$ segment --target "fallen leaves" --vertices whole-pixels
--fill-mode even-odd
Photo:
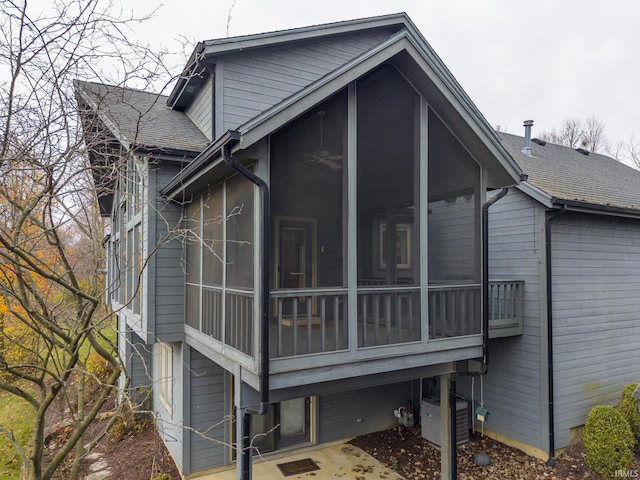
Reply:
[[[568,448],[565,453],[559,457],[553,467],[547,466],[544,461],[528,455],[521,451],[475,433],[470,436],[470,441],[458,446],[457,476],[458,480],[590,480],[599,478],[585,463],[582,444],[577,444]],[[408,480],[441,479],[440,451],[432,444],[422,437],[419,428],[410,428],[400,427],[355,438],[350,443],[362,449],[400,474]],[[484,453],[490,455],[490,464],[486,466],[477,466],[472,459],[474,453]],[[640,459],[636,456],[635,463],[640,467]]]

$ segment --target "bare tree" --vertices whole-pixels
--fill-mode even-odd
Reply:
[[[577,118],[571,118],[563,120],[558,128],[553,128],[548,131],[544,131],[539,134],[542,140],[572,148],[583,148],[595,153],[606,152],[609,148],[609,143],[606,137],[604,124],[594,117],[589,117],[584,121]]]
[[[573,148],[577,148],[580,144],[583,133],[583,129],[581,120],[574,118],[563,120],[559,128],[553,128],[549,131],[544,131],[540,133],[540,138],[543,140]]]
[[[587,118],[584,124],[585,126],[581,140],[581,146],[586,149],[592,152],[599,153],[605,152],[609,150],[609,143],[605,134],[605,129],[604,124],[594,117],[592,116]]]
[[[630,165],[640,170],[640,143],[634,134],[631,134],[628,140],[619,142],[616,146],[614,151],[610,153],[615,159]]]
[[[104,307],[103,250],[101,242],[105,229],[97,207],[96,194],[86,152],[96,147],[82,139],[72,81],[74,77],[126,80],[142,87],[157,81],[166,74],[160,57],[130,42],[128,25],[141,19],[124,18],[101,0],[75,0],[57,1],[45,12],[32,16],[26,1],[0,0],[3,14],[0,20],[0,71],[9,75],[0,79],[2,90],[0,97],[0,389],[28,403],[32,409],[31,432],[26,446],[18,441],[8,426],[0,424],[0,432],[10,440],[22,461],[21,479],[49,480],[69,465],[68,477],[77,478],[83,456],[94,447],[111,425],[89,436],[89,429],[109,399],[116,393],[123,367],[108,332],[113,329],[112,313]],[[47,453],[45,439],[57,433],[46,428],[49,412],[57,405],[67,412],[64,422],[68,432],[56,440],[58,447],[53,453]],[[98,68],[106,58],[113,60],[114,70],[106,73]]]

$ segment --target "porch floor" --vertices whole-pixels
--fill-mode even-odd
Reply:
[[[252,478],[263,480],[283,480],[287,478],[300,478],[309,476],[305,474],[301,474],[285,477],[277,465],[282,463],[311,458],[321,469],[311,473],[316,478],[341,478],[348,479],[365,478],[373,480],[383,478],[390,480],[400,480],[404,478],[388,468],[359,448],[343,442],[335,442],[287,452],[283,452],[266,455],[262,458],[254,457]],[[189,479],[206,480],[236,480],[236,469],[235,464],[226,469],[200,476],[190,476]]]

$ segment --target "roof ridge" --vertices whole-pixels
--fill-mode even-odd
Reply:
[[[545,145],[538,144],[540,147],[545,148],[548,146],[560,148],[570,150],[577,153],[580,153],[579,148],[589,153],[589,156],[593,155],[611,160],[617,163],[622,163],[624,166],[624,163],[620,162],[606,153],[599,152],[595,152],[584,148],[585,147],[572,147],[565,145],[555,143],[549,140],[544,140],[537,137],[532,137],[532,141],[534,138],[545,142]],[[498,131],[498,136],[507,135],[516,138],[520,138],[524,140],[525,137],[507,132]]]
[[[168,98],[167,94],[158,93],[154,91],[150,91],[132,87],[127,86],[110,84],[101,82],[84,80],[78,79],[74,79],[74,82],[78,84],[88,84],[96,86],[130,91],[144,94],[149,95]]]
[[[377,22],[383,20],[391,20],[397,17],[400,21],[397,23],[403,23],[407,20],[408,16],[405,12],[397,12],[399,13],[388,14],[344,20],[308,25],[301,27],[295,27],[269,31],[265,32],[247,34],[228,37],[211,38],[200,42],[206,47],[213,45],[228,43],[232,43],[259,38],[266,38],[274,36],[288,35],[308,31],[319,30],[327,28],[338,27],[352,25],[363,24],[371,22]]]

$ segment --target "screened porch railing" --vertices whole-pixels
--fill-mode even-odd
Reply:
[[[481,284],[462,284],[460,285],[436,285],[428,287],[429,329],[429,339],[438,339],[478,334],[482,333],[481,316]]]
[[[490,280],[488,288],[488,299],[487,297],[489,316],[489,336],[492,338],[505,337],[523,334],[524,314],[523,302],[524,294],[524,281],[502,280]]]
[[[348,327],[346,319],[346,310],[347,288],[338,288],[336,289],[313,289],[275,290],[271,292],[272,306],[272,324],[270,334],[270,354],[272,358],[284,357],[343,350],[348,348]]]
[[[421,337],[420,318],[420,287],[378,286],[374,287],[358,287],[358,348],[419,341]]]
[[[279,358],[340,351],[349,349],[349,324],[347,312],[348,288],[320,288],[316,289],[285,289],[271,291],[270,358]],[[357,348],[362,348],[422,341],[420,286],[360,286],[357,290]],[[186,324],[248,355],[253,355],[254,329],[254,292],[227,288],[225,293],[218,287],[200,287],[188,284],[186,292]],[[437,285],[428,287],[428,340],[434,340],[478,334],[482,333],[481,308],[481,286],[477,284]],[[489,309],[489,331],[491,337],[501,337],[521,334],[523,321],[523,299],[524,281],[490,281],[487,301]]]
[[[254,292],[250,290],[233,289],[193,284],[186,284],[185,297],[185,323],[190,326],[248,355],[253,356],[254,320]],[[223,295],[227,295],[224,302]]]

